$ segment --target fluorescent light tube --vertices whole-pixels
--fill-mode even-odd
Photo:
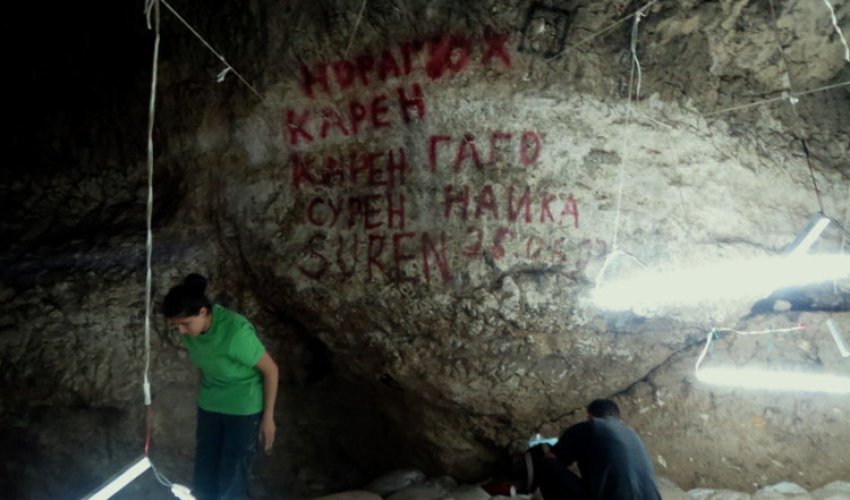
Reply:
[[[700,368],[696,373],[697,378],[703,382],[724,386],[761,389],[821,392],[836,394],[850,394],[850,377],[824,374],[818,374],[799,371],[783,371],[748,368]]]
[[[107,500],[151,467],[151,463],[146,455],[139,459],[114,476],[96,491],[82,500]]]
[[[807,225],[792,245],[792,249],[789,253],[790,256],[795,256],[805,254],[830,223],[831,219],[821,214],[817,214],[810,219]]]
[[[664,306],[693,306],[709,300],[754,299],[765,297],[777,289],[803,286],[850,277],[850,254],[805,254],[794,256],[779,256],[721,261],[687,269],[659,271],[643,270],[622,279],[603,284],[592,292],[592,300],[598,308],[613,310],[641,310]]]

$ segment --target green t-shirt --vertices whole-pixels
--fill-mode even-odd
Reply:
[[[200,336],[182,336],[183,342],[188,351],[191,361],[202,371],[202,380],[198,400],[198,406],[207,411],[233,415],[249,415],[261,412],[264,406],[262,373],[255,366],[266,350],[257,336],[253,326],[244,316],[217,304],[212,308],[212,322],[209,330]]]

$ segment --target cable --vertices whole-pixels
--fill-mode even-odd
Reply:
[[[265,102],[265,100],[253,86],[238,72],[227,62],[225,58],[210,45],[185,19],[172,7],[164,0],[147,0],[152,1],[160,2],[182,23],[220,60],[225,64],[226,68],[225,72],[219,73],[219,78],[223,78],[223,74],[226,74],[227,70],[232,71],[239,79],[244,84],[263,102]]]
[[[356,33],[363,15],[368,0],[363,0],[359,13],[351,33],[345,52],[345,57],[347,57],[353,42],[354,37]]]
[[[557,53],[544,60],[548,62],[559,57],[569,50],[573,50],[612,30],[620,25],[627,20],[634,16],[644,12],[653,5],[659,1],[657,0],[652,0],[642,7],[623,17],[614,23],[603,29],[582,40],[576,44],[565,48]]]
[[[741,110],[759,106],[781,100],[785,100],[789,98],[797,98],[803,96],[846,86],[850,85],[850,80],[847,81],[824,86],[806,91],[798,92],[791,92],[783,96],[762,100],[747,104],[733,106],[709,113],[702,115],[708,117],[724,114],[728,112]]]

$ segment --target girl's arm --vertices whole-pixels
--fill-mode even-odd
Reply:
[[[275,437],[274,409],[275,405],[278,387],[279,372],[278,367],[269,354],[265,352],[255,366],[263,374],[264,408],[260,428],[259,438],[266,452],[270,451]]]

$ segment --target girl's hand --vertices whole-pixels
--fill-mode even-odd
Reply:
[[[274,441],[276,429],[275,423],[273,417],[266,417],[264,416],[261,421],[260,426],[259,435],[260,443],[262,444],[265,454],[270,452]]]

